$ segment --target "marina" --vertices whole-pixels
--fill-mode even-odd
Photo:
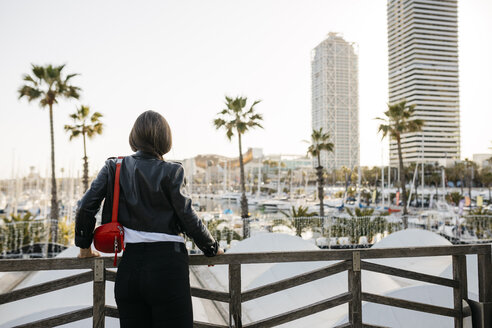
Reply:
[[[193,208],[225,249],[230,248],[234,243],[243,239],[243,225],[247,220],[251,236],[260,233],[282,233],[300,237],[321,248],[352,248],[369,247],[389,234],[404,229],[403,218],[407,220],[409,228],[421,229],[431,231],[449,240],[454,244],[479,243],[492,241],[492,216],[489,210],[490,206],[472,207],[478,196],[482,202],[488,202],[486,189],[473,189],[470,207],[455,206],[444,200],[445,195],[442,190],[439,197],[434,188],[416,189],[418,194],[429,200],[426,206],[410,206],[408,215],[403,216],[395,202],[396,188],[386,188],[381,192],[383,202],[377,203],[357,201],[360,197],[360,190],[352,197],[332,198],[342,192],[343,188],[326,186],[325,190],[326,196],[324,202],[324,217],[319,217],[320,202],[316,198],[314,187],[306,194],[291,198],[288,193],[268,195],[256,193],[247,195],[250,215],[246,220],[240,217],[240,200],[241,194],[237,192],[200,194],[191,194]],[[60,209],[61,218],[58,222],[59,235],[56,241],[50,236],[49,229],[52,223],[49,217],[50,210],[49,197],[43,189],[43,180],[39,178],[24,183],[26,190],[19,187],[21,183],[17,180],[15,192],[0,193],[0,230],[0,257],[5,258],[36,258],[51,257],[73,244],[73,230],[77,199],[77,179],[66,179],[62,181]],[[191,253],[200,252],[190,240],[187,244]],[[446,193],[451,194],[460,189],[447,188]],[[303,209],[305,212],[293,213],[297,209]],[[5,185],[13,185],[11,180]]]

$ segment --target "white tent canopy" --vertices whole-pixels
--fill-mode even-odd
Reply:
[[[347,291],[347,273],[343,272],[332,276],[243,303],[243,323],[252,322],[311,304]],[[82,308],[92,305],[92,283],[80,285],[10,303],[0,306],[0,327],[8,327]],[[362,291],[383,295],[448,307],[452,307],[452,289],[364,271],[362,271]],[[365,323],[396,327],[429,327],[433,328],[450,326],[449,318],[369,303],[363,303],[363,317]],[[242,287],[243,291],[320,268],[336,262],[297,262],[299,263],[256,264],[242,265]],[[315,245],[298,237],[282,234],[265,233],[256,235],[238,243],[227,252],[232,253],[245,253],[287,251],[320,251]],[[447,240],[431,232],[421,230],[410,229],[393,233],[376,244],[372,248],[413,247],[451,245]],[[405,259],[384,259],[371,261],[409,270],[450,277],[450,257],[418,258]],[[218,265],[214,267],[199,266],[191,268],[191,284],[213,290],[228,291],[228,265]],[[328,327],[347,321],[347,304],[285,324],[280,327]],[[22,282],[17,289],[80,273],[85,270],[36,271]],[[195,320],[210,322],[223,323],[209,301],[193,298],[193,305]],[[468,278],[473,284],[476,279],[476,257],[470,256],[468,260]],[[106,304],[115,306],[113,293],[114,283],[108,282],[106,288]],[[92,318],[65,325],[67,327],[86,327],[91,325]],[[79,248],[73,247],[61,253],[59,257],[76,257]],[[119,327],[118,319],[106,318],[106,327]],[[477,289],[470,288],[471,293]]]
[[[6,328],[41,319],[92,306],[93,302],[92,295],[92,284],[90,282],[71,287],[6,304],[0,306],[0,328]],[[89,270],[58,270],[54,271],[39,271],[32,274],[14,289],[19,289],[85,272]],[[113,293],[114,283],[106,282],[106,305],[115,306]],[[59,327],[68,327],[83,328],[92,326],[92,318],[89,318],[61,326]],[[78,247],[71,247],[59,254],[58,257],[76,257],[79,251]],[[112,318],[106,318],[106,328],[119,327],[119,321]]]
[[[363,322],[371,325],[387,327],[413,328],[418,327],[427,328],[446,328],[454,326],[453,318],[420,312],[394,307],[372,303],[363,303],[362,312]],[[417,285],[396,290],[385,294],[385,296],[397,298],[449,308],[453,308],[453,292],[451,288],[434,285]],[[464,319],[464,327],[472,327],[471,316]],[[337,323],[337,325],[348,321],[346,316]]]

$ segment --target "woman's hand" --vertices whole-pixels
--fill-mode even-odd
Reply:
[[[80,252],[79,253],[78,258],[87,258],[96,257],[100,257],[100,253],[98,251],[94,250],[90,247],[86,249],[80,248]]]
[[[219,255],[220,255],[224,254],[224,250],[223,249],[219,247],[217,251],[216,256]],[[215,265],[208,265],[208,267],[212,267]]]

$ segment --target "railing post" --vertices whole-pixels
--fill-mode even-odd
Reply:
[[[352,254],[352,265],[348,271],[348,285],[349,291],[352,295],[352,299],[349,303],[349,318],[353,328],[362,328],[362,291],[361,289],[360,252],[355,250]]]
[[[492,272],[491,253],[491,249],[489,246],[487,254],[478,254],[478,264],[479,286],[479,301],[482,306],[481,316],[480,320],[483,327],[492,327]]]
[[[94,261],[94,266],[93,270],[94,274],[93,291],[93,328],[104,328],[105,322],[105,277],[104,275],[105,271],[104,264],[104,260],[100,258],[96,258]]]
[[[229,322],[230,327],[242,328],[241,300],[241,265],[236,263],[232,264],[229,264],[229,292],[230,296],[229,307]]]
[[[454,318],[454,328],[463,328],[463,300],[468,300],[467,281],[467,276],[466,255],[453,255],[452,259],[453,279],[459,282],[459,287],[453,288],[454,304],[454,309],[459,311],[459,316]]]

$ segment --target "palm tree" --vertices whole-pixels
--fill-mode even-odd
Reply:
[[[417,132],[421,131],[424,124],[424,121],[420,119],[414,119],[412,118],[415,112],[415,105],[407,105],[405,100],[395,104],[388,104],[388,110],[384,112],[386,118],[375,118],[386,123],[379,126],[378,132],[382,132],[382,139],[389,135],[389,137],[397,142],[399,163],[399,168],[402,193],[402,199],[404,208],[402,214],[407,215],[407,209],[406,183],[401,146],[401,136],[406,133]],[[408,225],[407,218],[404,216],[404,225],[406,229]]]
[[[287,217],[292,219],[292,223],[290,223],[290,226],[296,229],[296,235],[301,237],[302,233],[306,227],[312,227],[318,223],[320,223],[312,219],[308,219],[309,217],[313,217],[318,214],[314,212],[309,212],[308,207],[304,207],[301,205],[297,208],[292,206],[290,211],[286,212],[281,210],[281,213]]]
[[[492,204],[492,195],[491,191],[492,183],[492,171],[488,170],[489,171],[484,171],[482,175],[482,184],[488,188],[489,198],[489,204]]]
[[[472,161],[467,158],[465,158],[465,168],[467,180],[467,182],[469,190],[469,194],[470,200],[472,197],[472,191],[473,177],[475,169],[476,164]]]
[[[22,77],[26,84],[23,85],[18,89],[19,99],[26,97],[29,102],[39,99],[39,104],[42,108],[49,107],[51,154],[51,210],[50,212],[52,237],[56,242],[57,238],[58,214],[57,188],[56,184],[55,167],[54,133],[53,126],[53,107],[61,98],[70,99],[79,99],[80,88],[70,84],[70,80],[79,74],[69,74],[63,77],[62,72],[66,65],[56,66],[48,65],[44,66],[32,65],[32,75],[26,74]]]
[[[345,166],[342,166],[341,168],[342,178],[346,179],[345,180],[345,196],[348,196],[349,184],[351,184],[353,171]]]
[[[76,110],[77,111],[69,116],[74,120],[74,125],[65,125],[64,128],[66,132],[70,132],[70,141],[78,136],[82,135],[83,139],[84,153],[83,162],[84,160],[83,171],[83,177],[84,191],[88,190],[88,159],[86,149],[86,136],[90,139],[97,134],[102,134],[103,130],[103,123],[101,123],[99,119],[104,115],[98,112],[94,112],[89,119],[90,107],[82,105]]]
[[[313,129],[311,136],[311,144],[308,148],[307,154],[316,157],[318,166],[316,168],[317,173],[318,191],[318,195],[320,202],[320,216],[323,217],[324,215],[324,206],[323,202],[324,196],[324,189],[323,168],[321,165],[321,161],[320,157],[321,151],[333,152],[334,144],[328,141],[330,137],[328,133],[323,133],[323,127],[318,130]]]
[[[442,178],[440,172],[441,168],[437,162],[435,163],[430,168],[430,177],[428,178],[429,184],[434,185],[436,190],[436,201],[438,201],[439,197],[439,186],[441,182]]]
[[[249,225],[246,219],[249,217],[248,208],[248,203],[245,192],[245,179],[241,137],[244,133],[255,127],[264,128],[259,122],[263,120],[263,118],[261,114],[255,112],[255,107],[261,100],[256,100],[247,110],[245,109],[247,101],[247,97],[237,97],[233,99],[226,96],[225,101],[226,108],[217,114],[218,116],[213,122],[216,129],[224,128],[226,131],[226,135],[229,140],[237,133],[239,146],[240,178],[241,189],[242,195],[240,203],[241,203],[241,216],[243,219],[243,237],[246,238],[249,236]]]

